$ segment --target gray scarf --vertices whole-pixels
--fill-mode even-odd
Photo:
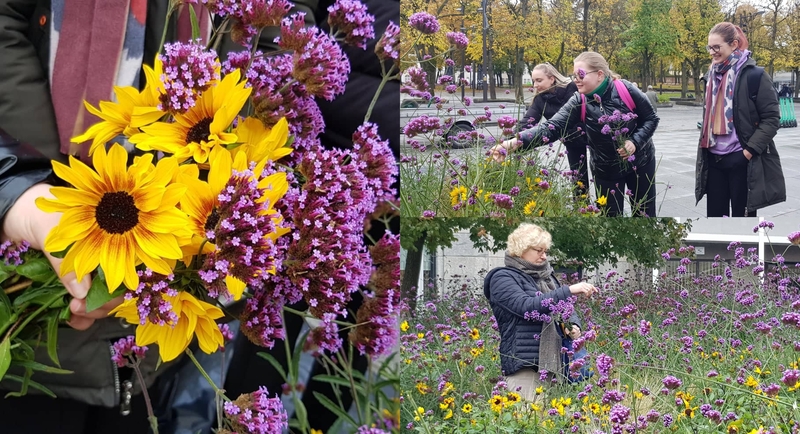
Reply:
[[[551,378],[554,375],[558,378],[562,377],[561,372],[561,356],[562,340],[556,329],[558,325],[551,321],[543,325],[539,344],[538,365],[540,369],[547,370]],[[554,271],[548,260],[539,265],[533,264],[519,257],[513,256],[506,252],[504,260],[506,266],[517,269],[532,277],[540,291],[544,294],[546,294],[558,288],[553,275]]]

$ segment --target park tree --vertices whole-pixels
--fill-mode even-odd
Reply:
[[[626,47],[627,52],[632,58],[638,55],[642,62],[641,67],[642,89],[650,84],[651,66],[655,58],[670,55],[677,51],[677,44],[676,31],[670,19],[669,12],[671,8],[672,0],[640,0],[633,5],[633,26],[626,32],[625,36],[628,40]]]
[[[787,51],[785,67],[793,73],[795,96],[800,88],[797,83],[800,83],[800,0],[795,0],[791,5],[787,15],[788,16],[787,25],[788,30],[787,41]]]
[[[725,19],[719,2],[715,0],[674,0],[670,13],[671,20],[674,27],[677,40],[677,59],[680,63],[683,77],[682,83],[681,96],[685,98],[688,90],[688,79],[690,70],[694,81],[694,92],[697,100],[703,99],[699,85],[700,79],[705,73],[710,62],[709,55],[705,48],[707,44],[708,33],[715,24]]]

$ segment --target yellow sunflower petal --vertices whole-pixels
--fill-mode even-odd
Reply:
[[[55,161],[52,162],[54,172],[61,179],[81,190],[88,191],[104,191],[104,185],[102,180],[97,173],[79,160],[74,158],[73,156],[69,156],[69,166],[63,164]]]
[[[133,324],[139,324],[139,317],[138,310],[136,306],[136,299],[132,298],[131,299],[125,300],[119,305],[113,309],[109,312],[109,316],[113,315],[116,317],[125,319],[128,323]]]
[[[139,346],[143,346],[158,343],[162,338],[164,328],[172,327],[169,325],[161,326],[148,322],[143,325],[139,325],[136,330],[136,344]],[[139,323],[137,313],[137,318],[135,324]]]
[[[96,206],[101,199],[101,195],[93,191],[79,191],[73,188],[61,187],[52,187],[48,190],[57,198],[59,203],[72,207],[84,205],[92,206]]]
[[[196,334],[198,339],[198,343],[201,350],[208,354],[211,354],[217,351],[224,343],[224,339],[220,330],[215,322],[206,318],[200,318],[197,325]]]
[[[122,283],[126,276],[132,276],[128,278],[129,283],[137,282],[127,288],[135,290],[138,285],[138,277],[135,272],[133,236],[128,232],[124,234],[105,236],[102,242],[102,249],[100,259],[100,263],[104,271],[110,292],[116,290]]]
[[[88,206],[77,206],[69,209],[65,211],[59,223],[59,236],[75,240],[80,240],[84,239],[88,231],[96,227],[95,208]]]
[[[170,361],[178,357],[188,346],[191,341],[191,333],[187,332],[188,328],[188,321],[181,319],[174,327],[164,326],[168,328],[162,334],[158,342],[159,346],[159,354],[164,362]],[[187,333],[190,337],[187,339]]]
[[[233,297],[236,302],[242,297],[246,284],[242,281],[228,274],[225,279],[227,288]]]

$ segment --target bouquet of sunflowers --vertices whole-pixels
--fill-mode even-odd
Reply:
[[[35,370],[61,374],[56,349],[57,327],[69,318],[68,296],[58,277],[74,271],[79,281],[89,274],[94,279],[86,301],[90,311],[121,295],[125,300],[110,313],[135,326],[135,335],[115,344],[117,364],[135,367],[149,345],[157,344],[160,361],[169,362],[184,353],[196,361],[188,347],[196,339],[200,350],[211,354],[224,346],[228,331],[224,318],[239,319],[242,333],[254,343],[269,348],[284,338],[284,312],[314,319],[308,339],[329,357],[351,358],[354,349],[371,357],[387,355],[396,346],[399,293],[399,237],[388,232],[381,239],[365,241],[365,224],[376,218],[388,223],[396,209],[394,185],[397,171],[393,152],[369,118],[377,93],[363,123],[353,136],[353,149],[323,149],[318,138],[324,126],[315,98],[331,100],[343,92],[351,66],[339,42],[363,47],[374,35],[373,20],[361,2],[340,0],[329,9],[330,33],[304,26],[303,13],[286,16],[291,6],[287,0],[260,2],[260,10],[234,8],[236,2],[202,2],[209,13],[224,20],[206,46],[199,40],[164,44],[152,67],[144,66],[145,89],[114,87],[116,100],[85,108],[102,120],[71,140],[77,144],[90,142],[91,166],[71,156],[68,165],[53,162],[54,174],[70,185],[51,188],[52,198],[40,198],[36,203],[42,210],[63,215],[46,240],[44,249],[63,260],[58,276],[43,255],[22,245],[3,244],[0,250],[0,379],[21,382],[20,396],[30,387],[49,392],[32,377]],[[225,405],[225,428],[245,432],[278,432],[287,426],[286,412],[261,390],[232,402],[214,385]],[[383,68],[383,84],[398,77],[398,27],[391,22],[374,48]],[[213,47],[227,30],[249,49],[220,60]],[[257,39],[263,27],[280,25],[279,52],[258,52]],[[272,412],[275,426],[254,428],[242,411],[257,402],[263,404],[251,412]],[[397,408],[378,407],[355,418],[336,408],[352,425],[371,424],[373,413],[395,415]],[[53,367],[33,361],[33,348],[46,343]],[[357,313],[345,309],[356,291],[365,299]],[[304,300],[310,308],[300,313],[285,306]],[[25,370],[23,377],[7,373],[14,364]],[[348,343],[338,337],[342,328],[350,329]],[[307,433],[307,421],[299,420],[293,424]],[[199,27],[192,8],[193,39]],[[169,14],[177,12],[181,2],[171,2]],[[238,301],[242,305],[235,315],[228,308]],[[291,362],[288,377],[298,375]],[[332,385],[351,381],[333,378]]]

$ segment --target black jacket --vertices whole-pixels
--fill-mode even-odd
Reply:
[[[538,367],[539,343],[538,337],[542,331],[543,322],[537,321],[524,320],[525,313],[534,311],[544,314],[550,314],[550,309],[542,305],[544,299],[552,299],[557,302],[568,299],[571,294],[568,286],[564,285],[545,295],[536,295],[540,290],[532,277],[519,270],[508,267],[501,267],[491,271],[484,280],[484,295],[489,301],[499,329],[501,339],[499,349],[503,374],[509,376],[524,368]],[[570,322],[581,326],[577,315],[572,315]],[[564,337],[560,326],[556,328],[560,336]]]
[[[780,109],[779,102],[770,77],[767,73],[762,73],[755,102],[750,97],[752,93],[748,88],[746,76],[755,72],[756,61],[750,58],[738,73],[734,88],[733,107],[733,119],[735,132],[743,149],[748,150],[753,156],[748,164],[747,175],[748,193],[745,214],[786,200],[786,188],[779,155],[773,140],[780,125]],[[698,203],[706,193],[708,172],[708,149],[698,147],[696,170],[695,196]]]
[[[521,131],[532,127],[539,123],[543,118],[547,119],[551,119],[568,100],[577,92],[577,87],[571,80],[568,85],[564,87],[556,87],[550,91],[538,94],[533,100],[525,115],[520,121],[517,127],[517,131]],[[567,138],[564,141],[565,145],[586,145],[587,141],[586,136],[577,130],[577,125],[569,130],[562,137]]]
[[[588,144],[592,151],[590,160],[590,164],[594,175],[606,178],[618,178],[632,171],[634,165],[645,165],[655,158],[655,149],[652,137],[659,123],[659,119],[645,94],[626,80],[622,80],[634,101],[637,118],[630,121],[627,126],[631,132],[630,139],[636,146],[635,163],[628,164],[627,172],[617,151],[617,147],[610,135],[603,134],[601,130],[603,126],[597,120],[603,114],[611,115],[615,109],[625,114],[630,111],[620,97],[614,85],[610,83],[601,98],[602,102],[598,104],[592,97],[587,97],[585,124],[581,125],[581,108],[582,102],[580,94],[573,95],[555,115],[546,122],[534,128],[520,132],[519,137],[523,144],[523,149],[542,145],[540,138],[545,136],[550,141],[558,139],[562,133],[578,126],[582,126],[588,137]]]

